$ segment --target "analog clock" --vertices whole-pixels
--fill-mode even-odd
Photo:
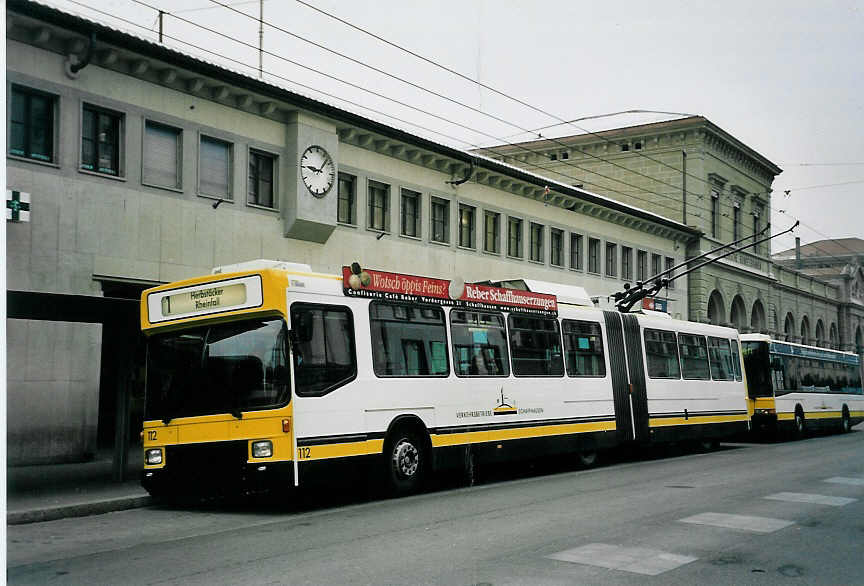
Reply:
[[[300,160],[300,173],[305,185],[312,195],[316,197],[324,197],[332,187],[335,180],[335,166],[333,161],[328,152],[323,148],[316,145],[311,145],[303,153]]]

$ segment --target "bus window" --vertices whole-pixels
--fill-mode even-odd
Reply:
[[[729,340],[727,339],[708,336],[708,341],[709,361],[713,380],[734,380],[734,374]]]
[[[646,358],[649,378],[656,378],[679,379],[680,375],[676,336],[674,332],[661,330],[645,329],[644,333]]]
[[[564,366],[562,357],[560,331],[558,321],[554,319],[511,314],[508,318],[510,349],[513,365],[513,372],[515,376],[564,376]]]
[[[291,317],[294,345],[293,349],[294,363],[295,388],[298,396],[321,396],[354,379],[357,371],[352,315],[348,307],[294,303],[291,309]]]
[[[773,355],[769,361],[769,342],[742,341],[742,352],[744,359],[744,366],[746,370],[748,395],[750,398],[763,397],[770,397],[774,395],[774,389],[781,390],[783,385],[772,386],[772,373],[775,367]],[[782,384],[782,372],[778,381]]]
[[[565,351],[567,374],[572,377],[605,377],[606,373],[601,328],[599,322],[564,320],[562,325]]]
[[[710,375],[708,357],[707,345],[705,337],[701,335],[684,334],[678,333],[678,343],[680,355],[683,378],[693,380],[710,380]]]
[[[737,340],[730,340],[732,353],[732,364],[734,375],[735,381],[742,381],[742,370],[740,360],[739,348]]]
[[[286,327],[281,319],[260,320],[254,319],[232,322],[155,336],[148,342],[146,418],[169,420],[177,417],[248,411],[274,407],[287,403],[290,398],[286,346]]]
[[[383,302],[372,302],[369,307],[372,344],[373,368],[376,376],[387,377],[448,376],[449,368],[446,347],[446,330],[443,310],[438,307],[420,307],[412,305]]]
[[[450,316],[453,349],[454,371],[457,376],[509,376],[509,362],[504,321],[502,314],[460,310],[452,310]]]

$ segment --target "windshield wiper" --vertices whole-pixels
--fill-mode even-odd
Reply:
[[[163,418],[162,421],[165,425],[169,424],[173,417],[169,415]]]
[[[232,408],[229,412],[232,416],[238,419],[242,419],[242,413],[240,409],[236,407],[232,407]]]

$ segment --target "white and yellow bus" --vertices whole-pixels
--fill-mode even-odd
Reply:
[[[749,397],[754,402],[753,427],[758,430],[791,432],[799,437],[811,430],[822,428],[845,432],[864,419],[864,395],[862,391],[861,367],[859,357],[852,353],[775,340],[764,334],[745,334],[741,336]]]
[[[737,330],[682,321],[652,312],[629,314],[596,309],[582,288],[524,280],[467,284],[463,282],[344,267],[342,275],[314,274],[308,266],[274,261],[255,261],[214,270],[215,274],[149,289],[142,296],[141,320],[148,342],[143,485],[154,495],[301,484],[322,468],[331,472],[335,464],[367,463],[398,492],[416,491],[428,475],[449,467],[471,466],[476,461],[510,461],[544,454],[571,457],[585,465],[593,463],[598,450],[622,444],[690,440],[711,443],[749,429],[749,417]]]

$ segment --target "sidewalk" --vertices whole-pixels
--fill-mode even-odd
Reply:
[[[112,469],[111,452],[100,453],[92,462],[15,467],[7,467],[7,525],[22,524],[98,514],[146,506],[151,503],[151,498],[139,484],[141,452],[138,446],[130,451],[125,482],[119,483],[112,481]]]

